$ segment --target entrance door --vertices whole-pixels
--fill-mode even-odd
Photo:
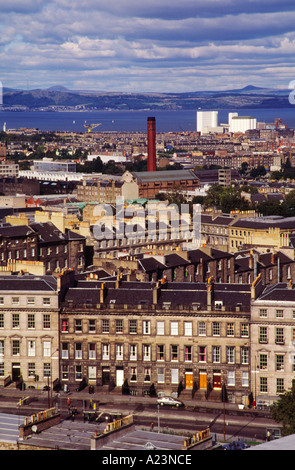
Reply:
[[[213,375],[213,389],[217,390],[221,390],[222,386],[221,388],[221,373],[219,372],[214,372]]]
[[[21,374],[20,363],[13,363],[12,366],[12,380],[15,381],[19,380],[21,376]]]
[[[200,371],[199,374],[199,385],[200,389],[207,389],[207,375],[206,371]]]
[[[110,383],[110,368],[108,367],[103,367],[102,372],[102,385],[109,385]]]
[[[124,383],[124,372],[123,368],[117,368],[116,371],[116,386],[119,387],[123,385]]]
[[[191,372],[186,372],[185,375],[185,388],[188,389],[193,389],[193,373]]]

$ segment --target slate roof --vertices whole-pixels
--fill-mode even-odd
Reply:
[[[187,179],[191,180],[195,180],[199,179],[193,171],[189,170],[177,170],[179,171],[171,170],[166,171],[142,172],[132,172],[132,174],[138,182],[142,182],[165,181],[176,181],[187,180]]]
[[[39,276],[29,275],[25,274],[27,275],[0,276],[0,291],[29,291],[27,292],[36,291],[57,291],[57,279],[53,276]]]
[[[288,284],[286,283],[278,283],[276,284],[271,286],[265,289],[262,294],[261,294],[257,300],[268,301],[276,301],[295,302],[295,290],[294,288],[290,289],[288,288]]]

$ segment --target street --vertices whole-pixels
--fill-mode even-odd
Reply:
[[[135,423],[149,428],[153,422],[154,431],[157,431],[159,423],[162,430],[166,428],[172,429],[176,432],[181,430],[190,431],[199,431],[209,427],[211,433],[223,436],[228,440],[242,438],[265,441],[266,429],[279,427],[266,413],[256,412],[252,410],[239,411],[235,405],[224,407],[207,403],[203,404],[187,402],[183,408],[159,407],[155,398],[149,398],[115,395],[90,395],[86,392],[66,395],[62,392],[58,394],[54,393],[52,399],[52,405],[57,406],[61,413],[63,420],[70,417],[67,401],[70,397],[70,409],[76,408],[78,413],[74,419],[83,420],[83,411],[95,411],[100,420],[110,420],[116,414],[128,415],[133,414]],[[2,394],[0,389],[0,412],[24,416],[28,416],[45,409],[49,408],[51,398],[47,393],[42,391],[31,393],[31,391],[20,393],[14,392]],[[21,397],[23,399],[19,405]]]

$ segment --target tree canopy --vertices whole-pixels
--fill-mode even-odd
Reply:
[[[288,391],[281,395],[278,401],[271,406],[271,415],[274,420],[278,423],[282,423],[282,436],[286,436],[295,433],[295,388],[294,383],[291,390],[292,391]]]

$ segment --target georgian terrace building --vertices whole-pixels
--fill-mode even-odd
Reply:
[[[194,395],[202,399],[211,392],[219,400],[221,387],[225,383],[230,401],[237,403],[245,402],[250,390],[250,343],[249,328],[251,297],[256,298],[262,287],[259,280],[252,285],[214,284],[210,279],[208,283],[171,283],[164,280],[156,282],[138,282],[124,281],[123,277],[104,281],[89,277],[85,279],[79,279],[76,287],[70,287],[61,306],[60,321],[60,360],[61,384],[76,389],[82,382],[111,390],[117,387],[120,394],[123,383],[127,382],[133,393],[139,395],[149,393],[152,386],[168,394],[183,387],[190,396]]]

